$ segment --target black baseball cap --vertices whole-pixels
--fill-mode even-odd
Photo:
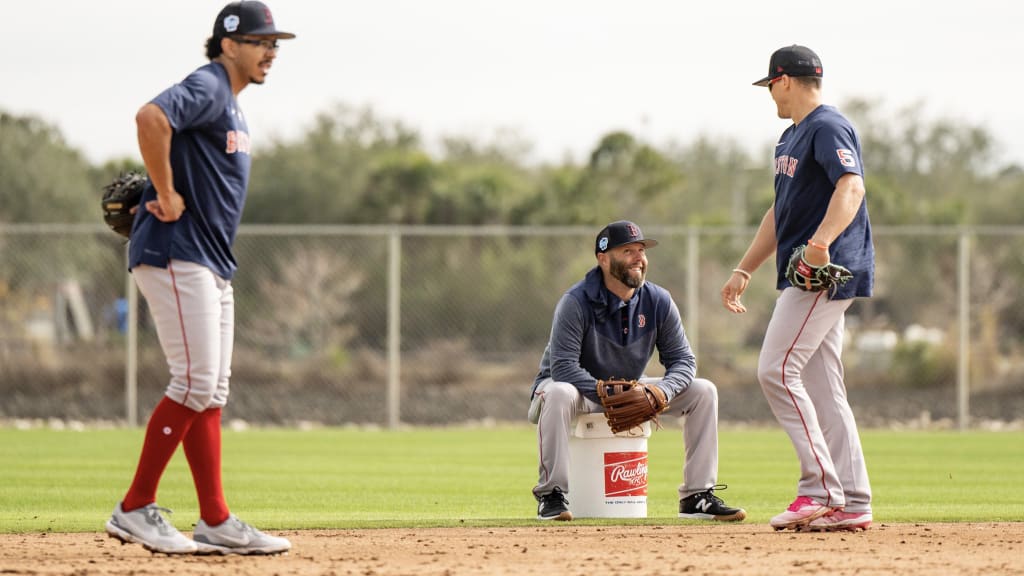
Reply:
[[[820,59],[811,49],[804,46],[794,45],[778,49],[771,56],[768,76],[752,84],[756,86],[768,86],[770,81],[784,75],[792,77],[823,77],[822,66]]]
[[[595,245],[595,253],[604,253],[611,249],[625,244],[634,243],[640,243],[647,247],[652,247],[657,245],[658,241],[653,239],[645,238],[639,226],[632,222],[623,220],[610,223],[597,235]]]
[[[276,29],[270,9],[263,3],[257,0],[243,0],[227,4],[218,15],[213,30],[213,36],[217,38],[239,35],[266,36],[278,39],[290,39],[295,38],[295,34],[281,31]]]

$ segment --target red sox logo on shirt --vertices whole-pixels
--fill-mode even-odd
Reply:
[[[251,144],[249,135],[243,131],[231,130],[227,132],[225,153],[230,154],[241,153],[250,154]]]
[[[799,160],[798,158],[787,156],[789,155],[781,155],[775,158],[775,174],[785,174],[786,176],[793,177],[795,173]]]
[[[775,174],[785,174],[786,176],[793,177],[797,168],[799,159],[785,155],[781,155],[775,158]],[[842,165],[848,167],[857,167],[856,157],[852,150],[848,149],[836,149],[836,153]]]
[[[645,327],[646,323],[646,319],[644,314],[639,314],[637,318],[638,323],[638,327],[642,328]]]

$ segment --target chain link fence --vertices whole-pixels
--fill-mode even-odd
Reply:
[[[524,421],[532,384],[558,297],[594,265],[591,228],[264,226],[242,226],[235,249],[241,267],[235,279],[236,333],[231,397],[225,417],[275,425],[439,425],[486,421]],[[875,298],[857,301],[848,313],[844,356],[849,397],[862,426],[1008,426],[1024,416],[1024,314],[1020,285],[1024,277],[1024,227],[877,227],[874,234],[878,259]],[[133,315],[133,287],[125,265],[125,244],[103,227],[66,225],[1,225],[0,230],[0,419],[49,419],[143,423],[168,382],[167,368],[143,299]],[[756,272],[744,300],[749,312],[736,316],[722,308],[718,292],[755,231],[735,228],[644,227],[661,244],[649,252],[648,278],[674,294],[698,359],[698,373],[719,385],[721,419],[726,422],[774,422],[755,377],[758,349],[776,296],[771,262]],[[653,359],[648,373],[660,375],[661,365]]]

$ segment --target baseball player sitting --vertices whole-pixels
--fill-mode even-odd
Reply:
[[[533,387],[529,418],[537,427],[539,457],[539,480],[532,492],[539,503],[537,519],[571,521],[568,450],[569,434],[574,420],[581,414],[606,412],[613,431],[636,425],[664,413],[685,418],[684,437],[687,444],[682,484],[678,488],[680,518],[739,522],[747,516],[744,509],[729,507],[716,495],[718,464],[718,393],[712,381],[695,377],[696,363],[682,325],[677,307],[667,290],[645,280],[648,263],[646,250],[658,244],[656,240],[645,238],[637,225],[626,220],[609,223],[597,236],[595,246],[597,266],[562,296],[555,310],[551,334]],[[665,370],[664,378],[631,383],[637,400],[624,422],[603,406],[599,390],[610,379],[639,380],[656,348]]]

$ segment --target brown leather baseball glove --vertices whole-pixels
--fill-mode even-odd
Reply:
[[[668,407],[667,397],[661,388],[653,384],[646,384],[633,380],[597,380],[597,392],[603,406],[606,418],[613,433],[618,433],[641,425],[645,422],[652,420],[658,425],[657,415]]]

